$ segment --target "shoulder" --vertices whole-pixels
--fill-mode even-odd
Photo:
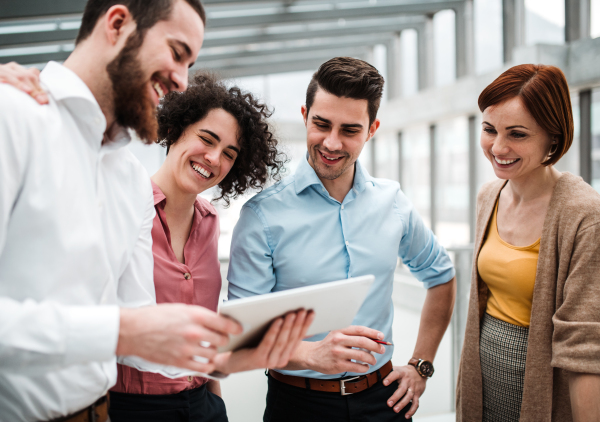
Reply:
[[[600,223],[600,194],[593,189],[588,183],[584,182],[582,178],[569,173],[563,173],[555,188],[552,199],[553,207],[560,211],[560,216],[577,223],[580,230]]]
[[[27,123],[36,123],[46,119],[49,110],[53,108],[52,103],[48,105],[40,105],[31,97],[27,94],[5,83],[0,83],[0,121],[2,124]]]
[[[271,186],[257,194],[245,203],[244,207],[255,209],[255,210],[272,202],[280,200],[282,197],[286,197],[290,195],[295,195],[294,182],[294,176],[289,176]]]
[[[477,198],[477,203],[478,205],[482,202],[491,198],[495,198],[506,182],[506,180],[498,179],[486,183],[481,187],[478,193]]]
[[[196,198],[196,202],[195,204],[196,208],[200,210],[200,211],[203,215],[210,214],[214,215],[218,220],[218,214],[216,208],[212,205],[210,201],[203,197],[199,195]]]

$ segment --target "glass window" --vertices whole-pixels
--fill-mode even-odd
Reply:
[[[402,153],[403,159],[401,171],[403,183],[402,190],[412,202],[428,227],[431,227],[430,210],[430,156],[429,125],[420,125],[414,127],[408,128],[403,132]]]
[[[435,154],[436,176],[435,186],[436,190],[436,234],[441,243],[446,246],[469,244],[469,164],[468,139],[468,120],[466,116],[439,121],[436,130]]]

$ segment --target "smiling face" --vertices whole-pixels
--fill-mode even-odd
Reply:
[[[496,175],[499,179],[513,180],[525,177],[537,171],[542,171],[545,167],[541,165],[548,157],[553,142],[548,133],[541,128],[523,104],[519,97],[515,97],[502,103],[486,108],[483,113],[482,133],[480,143],[484,153],[492,165]]]
[[[222,109],[212,109],[205,118],[187,127],[177,142],[171,145],[165,163],[168,167],[175,183],[181,192],[196,195],[220,183],[227,175],[233,166],[240,150],[240,146],[238,141],[239,127],[235,118],[230,114]]]
[[[155,141],[157,125],[155,119],[155,112],[161,97],[172,91],[183,91],[187,88],[188,70],[193,64],[202,44],[204,27],[200,16],[185,1],[175,1],[169,19],[160,21],[147,30],[144,37],[136,31],[132,34],[119,54],[106,68],[112,82],[115,117],[120,125],[134,129],[140,138],[150,142]]]
[[[378,119],[369,126],[368,104],[367,100],[359,100],[343,97],[338,97],[319,88],[316,93],[313,104],[308,113],[305,106],[301,107],[307,131],[307,146],[309,154],[309,163],[314,169],[320,179],[333,180],[347,174],[353,176],[354,163],[358,158],[366,142],[373,136],[379,125]]]

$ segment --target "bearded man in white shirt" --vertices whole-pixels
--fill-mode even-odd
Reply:
[[[116,355],[133,355],[158,363],[210,374],[217,347],[228,342],[228,334],[240,332],[242,327],[203,308],[181,305],[139,306],[155,304],[151,232],[154,210],[150,179],[140,163],[124,148],[130,140],[127,127],[149,143],[156,139],[155,110],[160,97],[173,90],[186,90],[188,68],[193,64],[203,41],[205,14],[199,0],[89,0],[75,48],[63,66],[50,62],[40,76],[50,104],[41,107],[28,95],[6,84],[0,84],[0,421],[32,421],[71,420],[74,413],[83,420],[106,420],[104,396],[116,380]]]

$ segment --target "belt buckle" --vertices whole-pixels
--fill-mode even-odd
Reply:
[[[345,389],[346,389],[345,383],[348,382],[353,381],[361,377],[362,376],[357,376],[347,379],[343,380],[345,379],[340,380],[340,392],[342,396],[355,394],[353,393],[347,393]]]

